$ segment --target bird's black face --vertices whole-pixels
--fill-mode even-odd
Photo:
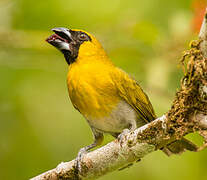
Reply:
[[[79,48],[81,44],[85,41],[91,41],[91,39],[89,35],[88,35],[84,32],[80,31],[70,30],[66,28],[53,28],[52,30],[55,34],[52,35],[46,39],[47,42],[55,47],[63,53],[66,60],[68,64],[70,64],[74,62],[78,56]]]

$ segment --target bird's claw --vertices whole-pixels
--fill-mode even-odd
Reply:
[[[134,164],[132,163],[131,163],[117,170],[121,171],[127,168],[129,168]]]
[[[75,160],[75,166],[79,173],[80,171],[81,173],[81,164],[83,157],[87,152],[86,148],[81,148],[78,153],[77,158]]]
[[[125,138],[126,138],[126,134],[127,134],[131,131],[128,129],[124,129],[122,133],[117,137],[119,138],[117,138],[120,143],[121,147],[123,143]]]

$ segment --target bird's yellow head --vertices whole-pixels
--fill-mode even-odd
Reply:
[[[45,40],[63,53],[66,60],[69,65],[75,62],[79,59],[85,58],[93,56],[106,56],[105,52],[102,47],[101,45],[96,38],[87,32],[86,32],[82,30],[73,29],[61,28],[53,28],[52,31],[56,34],[51,35],[50,37]]]

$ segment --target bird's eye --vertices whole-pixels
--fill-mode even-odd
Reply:
[[[79,39],[82,40],[87,40],[88,37],[87,36],[85,33],[82,33],[79,35]]]

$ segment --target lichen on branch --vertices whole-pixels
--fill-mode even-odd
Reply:
[[[196,123],[193,118],[189,118],[196,114],[201,113],[205,115],[207,114],[207,94],[204,90],[207,86],[207,59],[204,58],[202,53],[200,47],[201,40],[195,40],[190,43],[190,49],[184,52],[184,54],[181,60],[182,68],[183,66],[184,76],[181,81],[181,89],[177,92],[171,108],[169,112],[167,113],[168,123],[167,122],[168,128],[167,128],[172,134],[176,134],[176,138],[178,139],[182,137],[190,131],[196,131],[200,130],[200,125],[196,125]]]

